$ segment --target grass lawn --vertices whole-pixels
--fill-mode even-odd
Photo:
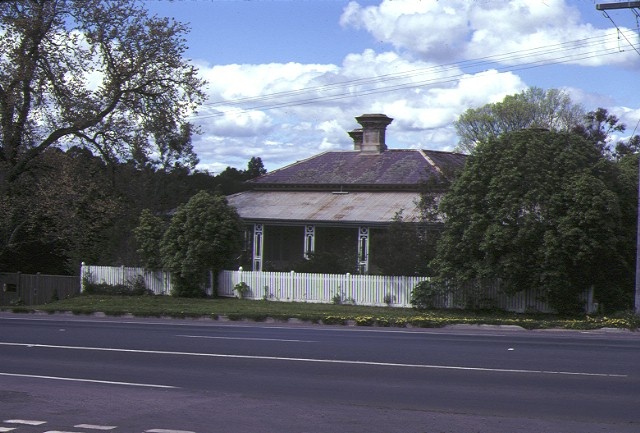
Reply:
[[[542,329],[549,328],[574,329],[623,328],[636,330],[640,324],[640,318],[630,313],[621,314],[614,317],[592,316],[585,316],[573,318],[563,318],[551,315],[531,315],[491,311],[433,310],[420,310],[390,307],[367,307],[363,306],[245,300],[231,298],[201,299],[178,298],[167,296],[127,296],[82,295],[75,297],[37,306],[24,306],[2,307],[2,310],[27,313],[38,311],[49,312],[72,312],[76,314],[89,314],[100,312],[114,316],[129,315],[145,317],[210,318],[216,320],[223,317],[233,320],[243,320],[264,321],[268,319],[284,321],[295,319],[312,323],[335,324],[363,326],[422,327],[439,327],[455,324],[517,325],[527,329]]]

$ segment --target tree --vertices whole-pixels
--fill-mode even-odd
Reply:
[[[165,269],[171,271],[176,285],[173,295],[191,297],[204,296],[203,285],[208,271],[213,271],[214,275],[238,257],[241,245],[242,225],[236,210],[228,205],[224,197],[211,195],[205,191],[201,191],[190,199],[186,204],[179,207],[173,217],[162,239],[160,250]]]
[[[248,189],[244,182],[266,174],[267,170],[266,170],[260,157],[253,157],[248,161],[247,170],[240,170],[236,168],[228,166],[216,176],[217,187],[219,192],[226,195],[236,193]]]
[[[164,165],[181,164],[194,165],[196,160],[190,141],[193,128],[185,119],[205,98],[201,88],[205,83],[197,77],[197,69],[184,60],[186,26],[175,21],[151,16],[133,0],[8,0],[0,3],[0,168],[3,180],[11,182],[27,171],[46,149],[72,142],[89,148],[108,161],[131,158],[144,163],[157,154],[157,162]]]
[[[155,215],[148,209],[143,209],[140,215],[139,224],[134,230],[134,236],[139,247],[137,251],[142,261],[143,266],[148,269],[162,269],[162,261],[160,252],[160,248],[165,230],[165,223],[162,218]]]
[[[49,261],[41,254],[46,251],[50,258],[70,260],[76,268],[79,260],[98,260],[102,257],[98,250],[113,233],[108,233],[120,211],[121,198],[115,190],[115,167],[119,162],[132,161],[138,166],[193,167],[197,161],[190,141],[195,129],[185,120],[205,97],[201,89],[204,84],[197,76],[197,69],[184,61],[186,26],[171,20],[152,17],[133,0],[7,0],[0,3],[0,264],[21,268]],[[55,150],[70,148],[66,155]],[[111,179],[105,176],[106,168],[112,173]],[[99,166],[96,156],[106,165]],[[62,165],[51,163],[56,158]]]
[[[478,282],[486,278],[500,278],[506,291],[543,290],[549,303],[561,313],[576,312],[579,308],[578,295],[593,286],[597,299],[607,300],[609,309],[624,306],[633,282],[633,254],[634,228],[625,199],[634,186],[614,162],[606,158],[594,143],[575,133],[532,130],[523,130],[492,137],[480,144],[469,158],[464,169],[440,204],[440,210],[445,214],[445,226],[433,265],[440,279],[455,283]]]
[[[518,94],[506,96],[501,102],[488,104],[478,108],[469,108],[453,123],[460,140],[457,147],[464,152],[471,152],[479,143],[503,133],[533,127],[548,129],[555,131],[568,131],[583,122],[584,112],[582,107],[573,103],[568,95],[563,91],[556,89],[545,90],[537,87],[532,87]]]
[[[266,174],[267,172],[260,157],[253,157],[248,161],[247,169],[244,174],[245,180],[252,179],[262,175]]]
[[[19,194],[5,194],[0,201],[0,266],[5,269],[27,272],[67,273],[76,271],[81,261],[97,262],[101,259],[107,242],[106,230],[112,226],[122,211],[122,202],[112,190],[107,169],[102,161],[86,150],[74,148],[64,152],[54,147],[44,152],[28,176],[22,176],[13,183],[14,188],[19,189]]]
[[[427,230],[416,223],[406,222],[403,218],[401,210],[394,217],[393,221],[387,229],[372,238],[372,268],[378,268],[382,275],[428,275],[428,268],[429,256],[432,251],[428,244],[433,245],[431,232],[427,236]]]

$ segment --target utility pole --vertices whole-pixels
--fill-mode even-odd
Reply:
[[[638,212],[637,221],[636,251],[635,289],[634,304],[634,311],[636,315],[640,315],[640,160],[639,158],[638,173],[639,184],[637,208]],[[610,3],[596,4],[596,9],[604,12],[607,17],[606,10],[623,9],[633,9],[640,8],[640,1],[633,1],[629,2],[622,2]],[[633,12],[639,17],[637,10]]]

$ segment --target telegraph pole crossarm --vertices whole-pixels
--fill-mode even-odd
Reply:
[[[622,2],[610,3],[596,4],[596,9],[599,10],[626,9],[640,8],[640,1],[631,1],[629,2]]]

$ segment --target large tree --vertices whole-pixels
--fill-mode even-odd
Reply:
[[[597,144],[579,134],[528,129],[504,134],[481,143],[468,159],[464,169],[442,201],[439,209],[445,214],[445,226],[434,265],[441,279],[460,284],[498,278],[503,281],[503,287],[512,292],[533,289],[542,291],[553,306],[562,313],[578,309],[578,294],[594,286],[597,299],[611,309],[625,307],[633,282],[634,213],[626,202],[635,186],[633,180],[612,161],[604,156]]]
[[[537,87],[532,87],[518,94],[508,95],[500,102],[487,104],[478,108],[471,108],[462,113],[454,125],[459,138],[458,149],[464,152],[471,152],[479,143],[503,133],[533,127],[544,128],[556,131],[567,131],[582,123],[584,116],[584,110],[580,105],[574,104],[566,92],[556,89],[545,90]]]
[[[184,159],[186,164],[193,165],[194,157],[190,143],[191,125],[184,120],[204,98],[202,91],[203,82],[197,77],[197,69],[184,59],[186,26],[165,18],[152,17],[134,0],[9,0],[0,3],[0,159],[5,179],[13,180],[30,167],[31,163],[50,147],[72,142],[87,146],[108,160],[131,157],[143,161],[156,156],[161,164],[173,164]]]
[[[56,176],[45,156],[51,149],[75,146],[87,149],[108,164],[129,160],[139,165],[148,164],[164,167],[193,167],[197,161],[191,143],[192,126],[186,119],[204,99],[203,82],[197,75],[197,69],[184,59],[186,26],[173,20],[149,16],[136,0],[8,0],[0,3],[0,265],[9,257],[17,257],[25,253],[23,246],[40,236],[37,224],[31,224],[39,215],[48,217],[47,228],[51,237],[64,235],[71,220],[63,218],[73,210],[53,211],[47,201],[34,200],[41,186]],[[78,204],[85,200],[80,189],[66,196]],[[112,208],[102,207],[108,212],[103,215],[105,223],[113,215]],[[95,219],[100,219],[100,207],[91,208]],[[78,205],[78,212],[89,212],[88,208]],[[62,230],[55,236],[52,232],[57,226]]]

